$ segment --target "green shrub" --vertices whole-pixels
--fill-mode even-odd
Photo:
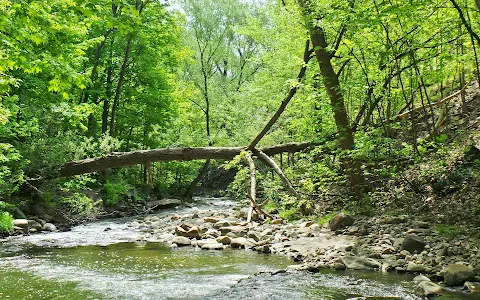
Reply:
[[[0,212],[0,233],[9,233],[13,231],[13,219],[11,215],[7,212]]]
[[[295,207],[295,208],[286,209],[280,212],[279,217],[280,215],[280,218],[290,221],[296,220],[300,218],[301,216],[300,212],[299,212],[298,208]]]
[[[63,212],[75,219],[89,218],[98,212],[98,203],[94,201],[82,193],[74,193],[68,196],[62,197],[59,200],[58,206],[63,210]]]
[[[105,206],[113,206],[117,204],[126,193],[128,190],[128,186],[123,182],[107,182],[104,186],[104,191],[103,202]]]

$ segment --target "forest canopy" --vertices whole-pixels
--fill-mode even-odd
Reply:
[[[232,161],[214,160],[153,162],[143,161],[137,165],[54,179],[50,175],[60,166],[72,161],[106,157],[113,153],[166,148],[213,147],[244,147],[258,157],[258,198],[273,200],[270,209],[279,207],[289,215],[352,205],[373,208],[388,198],[401,208],[418,198],[425,199],[434,194],[444,196],[450,173],[457,157],[463,157],[477,144],[468,130],[475,129],[475,107],[466,95],[467,88],[477,88],[480,77],[478,59],[480,10],[478,1],[426,0],[281,0],[246,1],[236,0],[180,0],[176,1],[128,0],[37,1],[31,0],[0,0],[0,201],[19,206],[32,202],[53,206],[85,204],[89,209],[99,205],[85,195],[86,190],[101,191],[104,205],[114,205],[120,201],[139,201],[170,195],[192,196],[198,186],[208,186],[217,171],[233,180],[226,192],[233,196],[245,198],[249,170],[242,154]],[[254,149],[293,142],[312,143],[297,153],[277,154],[272,158],[294,185],[297,195],[281,183],[286,178],[270,176],[269,165]],[[460,176],[475,179],[477,159],[467,163]],[[277,112],[278,116],[256,142],[252,141]],[[239,169],[233,176],[224,168]]]

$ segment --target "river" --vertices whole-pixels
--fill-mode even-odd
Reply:
[[[0,243],[0,299],[366,299],[361,297],[379,297],[367,299],[393,299],[388,297],[399,299],[417,299],[413,293],[412,276],[369,272],[335,272],[326,270],[316,274],[304,272],[280,272],[273,275],[273,271],[285,269],[294,263],[285,256],[262,254],[246,250],[207,251],[189,247],[176,249],[171,249],[162,243],[139,238],[139,232],[127,224],[134,218],[110,219],[74,227],[71,231],[11,237]],[[226,200],[203,199],[196,207],[183,206],[158,213],[158,217],[207,209],[232,209],[237,203]],[[474,299],[466,297],[448,296],[442,299]]]

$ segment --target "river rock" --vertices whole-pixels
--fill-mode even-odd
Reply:
[[[28,222],[30,228],[33,228],[37,230],[35,231],[40,231],[42,229],[42,225],[38,222],[35,220],[29,219]]]
[[[221,220],[222,220],[222,218],[216,217],[206,217],[202,220],[204,220],[204,222],[209,223],[216,223]]]
[[[467,281],[464,285],[464,289],[465,289],[472,293],[480,293],[480,283],[478,282],[474,282]]]
[[[415,277],[414,277],[412,281],[415,283],[419,283],[423,281],[432,281],[429,278],[423,275],[419,275]]]
[[[222,228],[220,227],[225,227],[234,226],[238,224],[238,222],[230,220],[221,219],[215,223],[214,223],[213,227],[217,229]]]
[[[389,262],[384,262],[382,265],[381,269],[382,273],[386,273],[390,271],[394,270],[394,266]]]
[[[185,237],[181,236],[178,236],[171,240],[172,245],[173,244],[177,244],[180,248],[182,246],[186,246],[191,245],[191,240]]]
[[[340,259],[347,269],[358,270],[371,270],[377,268],[381,268],[381,264],[377,261],[373,259],[361,257],[353,256],[345,256],[340,258]]]
[[[430,281],[423,281],[418,284],[416,291],[417,295],[421,296],[422,297],[427,297],[438,296],[442,294],[442,287],[437,284]]]
[[[44,220],[37,217],[37,216],[33,216],[29,218],[29,220],[33,220],[40,224],[42,227],[45,223],[46,225],[46,221],[44,221]]]
[[[426,243],[422,238],[414,234],[408,234],[404,239],[401,246],[401,250],[405,250],[413,254],[416,250],[419,254],[420,253],[424,250]]]
[[[181,201],[177,199],[160,199],[162,200],[157,200],[148,202],[148,207],[153,210],[161,209],[172,208],[181,204]]]
[[[203,232],[202,238],[216,238],[220,236],[221,235],[219,231],[215,229],[211,228],[209,228],[204,234]]]
[[[272,219],[272,224],[275,225],[279,225],[283,224],[284,220],[283,222],[283,219],[274,219],[273,221]]]
[[[13,221],[13,225],[18,227],[22,228],[22,229],[24,233],[28,233],[29,231],[29,225],[28,220],[24,219],[14,219]]]
[[[458,264],[450,264],[445,268],[444,273],[444,283],[449,286],[462,286],[466,281],[474,279],[474,275],[473,270],[468,267],[464,265]]]
[[[426,267],[412,262],[410,262],[407,264],[406,271],[409,272],[416,272],[421,273],[426,271]]]
[[[477,265],[474,269],[473,271],[476,276],[480,276],[480,265]]]
[[[227,245],[231,243],[231,238],[227,236],[221,236],[216,239],[216,242],[220,243],[224,245]]]
[[[201,246],[201,249],[206,250],[222,250],[224,249],[224,245],[220,243],[208,243]]]
[[[259,232],[255,231],[249,231],[247,235],[249,239],[250,238],[252,239],[256,242],[260,241],[261,239],[261,234]]]
[[[309,227],[315,224],[315,222],[313,221],[305,221],[307,222],[303,222],[302,225],[301,223],[299,227],[302,228]]]
[[[44,231],[48,231],[53,232],[57,230],[56,226],[51,223],[44,223],[46,224],[42,226],[42,230]]]
[[[329,222],[329,226],[330,230],[335,231],[341,229],[343,229],[353,224],[354,222],[354,218],[349,215],[342,213],[340,213],[333,217]]]
[[[236,248],[243,249],[249,247],[253,245],[249,240],[243,237],[239,237],[237,238],[233,238],[231,241],[231,246],[232,248]]]
[[[261,245],[263,246],[259,246],[260,252],[267,254],[272,252],[271,251],[271,250],[269,245]]]
[[[199,237],[201,232],[199,227],[185,223],[184,223],[175,228],[175,233],[176,235],[190,238],[195,238]]]
[[[232,233],[237,237],[242,237],[246,236],[248,228],[241,226],[227,226],[225,227],[220,227],[219,229],[221,233],[221,235],[227,235],[228,233]]]

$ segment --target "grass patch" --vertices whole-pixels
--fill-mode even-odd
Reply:
[[[319,225],[323,225],[329,222],[334,216],[338,214],[337,212],[333,212],[322,216],[320,216],[317,218],[317,222]]]
[[[279,214],[280,218],[285,219],[283,220],[293,221],[299,219],[300,219],[301,215],[298,210],[297,208],[289,208],[291,209],[286,209],[280,212]]]
[[[447,237],[453,237],[464,234],[466,231],[465,229],[456,225],[455,226],[451,225],[438,224],[435,229],[435,230],[439,235]]]

